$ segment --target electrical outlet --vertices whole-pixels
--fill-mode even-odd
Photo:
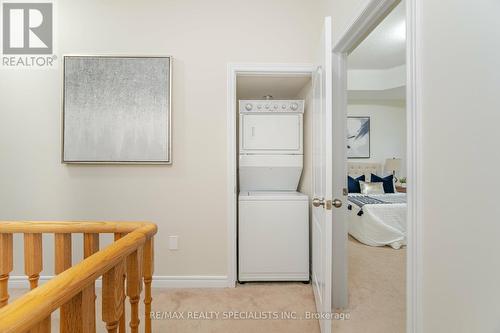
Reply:
[[[178,236],[170,236],[168,237],[169,241],[169,249],[172,250],[178,250]]]

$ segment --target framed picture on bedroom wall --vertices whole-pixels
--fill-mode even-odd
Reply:
[[[370,158],[370,117],[354,117],[347,117],[347,152],[348,158]]]

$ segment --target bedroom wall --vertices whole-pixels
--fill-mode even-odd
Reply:
[[[348,161],[365,162],[372,162],[384,165],[387,158],[397,157],[402,159],[401,171],[397,173],[397,177],[406,176],[406,113],[405,106],[401,102],[389,103],[385,103],[378,101],[365,101],[361,102],[350,102],[348,106],[348,116],[370,116],[370,145],[371,157],[368,159],[361,159],[353,158]]]
[[[500,266],[497,262],[500,246],[498,239],[500,232],[498,194],[500,178],[488,176],[495,173],[492,168],[500,163],[498,148],[500,133],[497,128],[500,121],[498,90],[500,86],[500,49],[498,41],[500,37],[499,2],[487,0],[470,1],[462,0],[418,0],[417,5],[417,44],[419,103],[422,131],[420,137],[421,148],[419,162],[422,169],[420,205],[422,238],[422,284],[419,289],[423,301],[418,332],[432,333],[449,332],[463,333],[474,332],[494,333],[500,331],[500,314],[498,304],[500,297]],[[344,31],[369,0],[324,0],[330,7],[336,31]],[[337,40],[340,35],[335,32]]]
[[[58,30],[56,36],[60,55],[67,53],[98,54],[165,54],[173,56],[173,166],[92,166],[64,165],[60,163],[61,87],[61,71],[3,71],[0,76],[0,220],[151,220],[159,225],[156,247],[156,275],[170,277],[189,277],[194,276],[222,278],[227,274],[226,133],[226,104],[227,66],[228,62],[249,63],[309,63],[313,60],[322,22],[318,3],[298,0],[230,0],[198,1],[192,0],[146,1],[98,0],[76,1],[57,1]],[[52,237],[46,237],[45,275],[53,274]],[[16,244],[16,275],[22,275],[22,244],[19,238]],[[179,235],[179,251],[169,251],[166,240],[169,235]],[[81,244],[79,240],[74,244],[75,258],[81,257]]]

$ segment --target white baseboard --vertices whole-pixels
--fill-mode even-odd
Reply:
[[[221,288],[234,287],[234,283],[228,280],[228,276],[202,276],[195,275],[191,276],[153,276],[152,288]],[[29,289],[29,282],[26,276],[11,276],[9,279],[9,288]],[[41,285],[55,276],[41,276],[39,282]],[[101,287],[103,282],[99,278],[96,282],[96,287]]]
[[[153,287],[156,288],[221,288],[234,287],[234,283],[230,283],[227,276],[198,276],[153,276]]]
[[[22,289],[29,289],[29,282],[26,276],[10,276],[8,282],[8,286],[9,288]],[[40,285],[44,283],[54,277],[55,276],[40,276],[39,283]]]

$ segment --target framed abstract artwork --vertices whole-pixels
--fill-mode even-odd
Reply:
[[[63,83],[62,163],[113,164],[168,164],[172,163],[171,148],[171,95],[172,59],[168,56],[64,56]]]
[[[348,158],[370,158],[370,117],[347,117],[347,152]]]

